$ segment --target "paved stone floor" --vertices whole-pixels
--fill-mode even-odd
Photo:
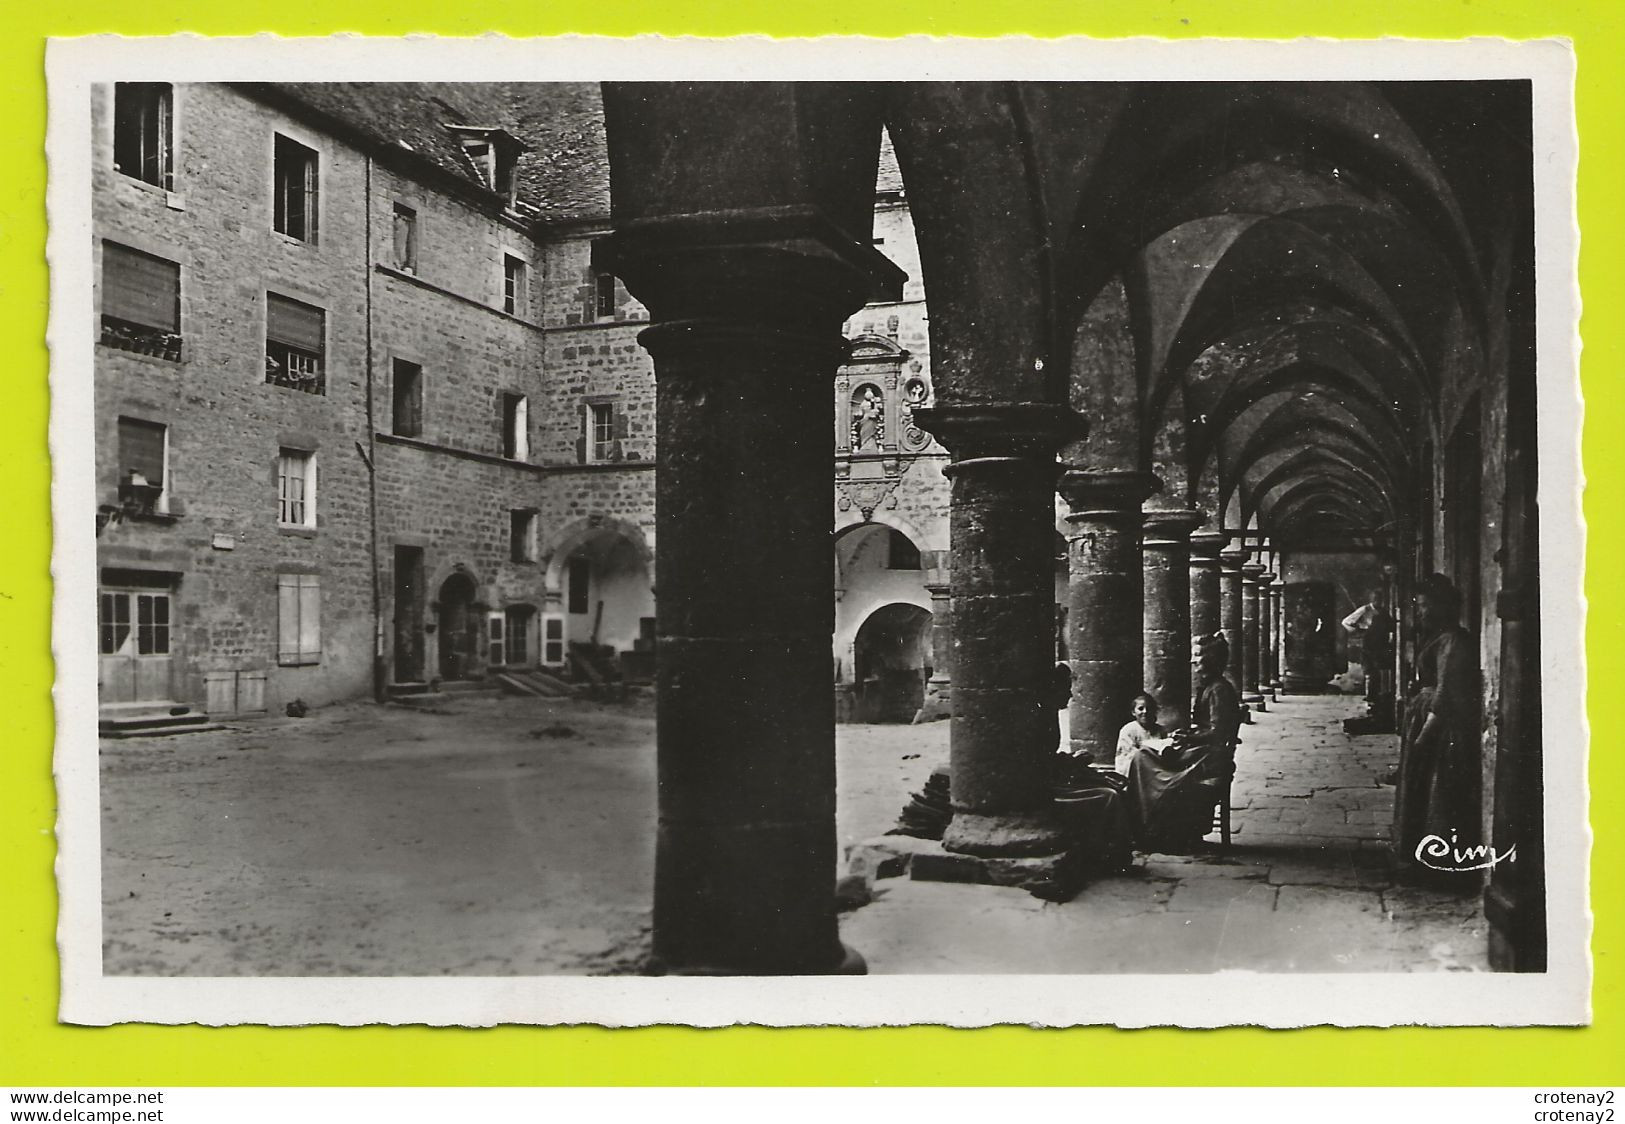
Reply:
[[[1476,893],[1456,897],[1394,885],[1385,851],[1394,789],[1376,783],[1398,760],[1393,736],[1348,736],[1341,721],[1361,711],[1360,700],[1341,696],[1287,696],[1244,728],[1232,798],[1233,844],[1229,852],[1193,856],[1139,855],[1130,873],[1093,883],[1068,904],[1047,904],[1015,889],[885,879],[877,882],[877,901],[847,916],[842,936],[865,955],[872,972],[1189,973],[1234,969],[1289,972],[1486,970],[1486,931]]]
[[[612,973],[635,970],[647,943],[654,846],[654,718],[649,699],[607,706],[536,699],[457,697],[428,712],[360,704],[321,708],[305,719],[268,718],[205,734],[102,744],[104,966],[110,974],[299,975]],[[1017,890],[882,880],[876,902],[844,916],[844,934],[878,972],[1190,972],[1237,966],[1277,970],[1482,968],[1483,936],[1475,898],[1452,900],[1391,887],[1379,847],[1392,791],[1372,781],[1393,761],[1392,738],[1347,739],[1339,726],[1354,700],[1305,698],[1286,701],[1247,730],[1235,789],[1237,845],[1225,859],[1146,856],[1130,876],[1095,883],[1068,905],[1046,905]],[[948,723],[919,726],[848,726],[838,729],[838,837],[847,846],[882,833],[947,750]]]

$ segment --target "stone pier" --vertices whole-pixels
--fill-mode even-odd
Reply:
[[[1142,546],[1144,621],[1143,688],[1158,699],[1164,724],[1182,724],[1190,718],[1192,701],[1190,532],[1202,521],[1202,513],[1192,510],[1146,511]]]

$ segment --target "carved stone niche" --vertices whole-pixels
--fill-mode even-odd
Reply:
[[[836,373],[836,455],[856,463],[878,458],[885,476],[895,474],[898,470],[898,454],[918,454],[930,444],[930,438],[913,420],[913,411],[930,403],[930,388],[917,363],[909,364],[910,353],[888,337],[866,332],[848,342],[846,360]]]

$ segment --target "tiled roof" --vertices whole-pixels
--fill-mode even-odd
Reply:
[[[382,83],[283,83],[260,87],[344,123],[379,143],[408,151],[476,186],[481,182],[448,123],[506,129],[530,146],[519,156],[517,195],[521,209],[546,222],[607,220],[610,211],[609,164],[598,83]],[[889,135],[883,133],[876,189],[882,193],[902,191],[902,180]]]
[[[382,145],[406,151],[478,187],[481,179],[464,154],[458,136],[447,124],[501,128],[515,135],[530,147],[519,156],[517,196],[523,208],[547,220],[606,218],[609,210],[608,162],[597,83],[269,83],[259,88],[341,122]]]

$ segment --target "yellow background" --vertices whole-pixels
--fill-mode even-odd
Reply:
[[[1166,0],[1156,2],[889,0],[885,3],[675,0],[525,6],[481,0],[330,0],[309,6],[254,0],[222,4],[88,0],[50,5],[21,0],[0,35],[0,153],[0,313],[5,332],[0,438],[5,548],[0,555],[0,883],[0,1085],[377,1084],[1165,1084],[1625,1084],[1625,997],[1621,929],[1625,916],[1622,793],[1625,692],[1616,689],[1625,655],[1625,583],[1617,580],[1625,530],[1625,391],[1618,386],[1625,307],[1625,162],[1625,5],[1619,0]],[[593,1028],[464,1030],[413,1028],[71,1028],[54,1023],[57,997],[49,633],[50,549],[45,237],[44,38],[106,32],[248,34],[268,30],[290,35],[505,32],[509,35],[679,33],[1032,35],[1294,36],[1570,37],[1578,55],[1585,418],[1588,632],[1594,816],[1594,1026],[1583,1029],[1468,1029],[1155,1031],[991,1029],[602,1030]]]

